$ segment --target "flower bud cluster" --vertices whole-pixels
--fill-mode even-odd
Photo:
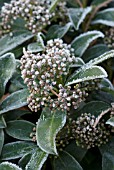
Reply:
[[[21,18],[25,21],[25,27],[31,31],[33,32],[31,33],[36,33],[42,30],[45,26],[50,25],[52,18],[56,17],[56,14],[58,17],[62,17],[60,16],[63,15],[65,7],[65,3],[62,3],[62,2],[57,5],[57,10],[56,8],[55,12],[51,12],[50,13],[49,8],[51,1],[49,0],[14,0],[10,0],[12,1],[8,4],[9,3],[4,3],[4,5],[1,10],[1,14],[2,24],[1,24],[3,28],[4,32],[8,30],[11,31],[12,26],[16,19]],[[55,13],[56,11],[57,13],[57,14]]]
[[[96,127],[94,127],[95,122],[96,120],[95,116],[89,113],[83,113],[85,114],[81,114],[81,116],[77,118],[77,119],[74,123],[73,136],[75,137],[77,144],[78,144],[83,147],[86,147],[87,149],[97,146],[99,147],[100,146],[103,144],[106,144],[109,140],[110,133],[110,129],[107,125],[107,128],[104,120],[102,120],[98,123]]]
[[[104,120],[102,120],[98,123],[96,127],[94,127],[94,124],[96,120],[95,116],[89,113],[85,113],[80,115],[76,120],[72,120],[71,118],[68,118],[68,121],[64,127],[58,134],[56,140],[57,145],[60,150],[62,150],[62,148],[66,147],[72,140],[76,140],[77,145],[81,146],[82,148],[86,147],[85,148],[89,149],[93,147],[98,146],[98,147],[102,145],[102,144],[106,144],[109,140],[109,138],[111,134],[111,128],[105,124]]]
[[[69,110],[72,104],[76,110],[76,108],[77,108],[87,94],[84,90],[82,92],[78,85],[77,85],[72,89],[69,85],[68,87],[64,87],[65,82],[67,77],[69,73],[70,65],[75,61],[75,57],[73,54],[73,50],[70,46],[66,44],[60,39],[56,39],[54,40],[49,40],[47,43],[47,47],[46,45],[45,50],[41,55],[40,53],[36,54],[32,54],[31,52],[27,51],[25,51],[23,57],[21,58],[21,62],[22,78],[24,79],[24,83],[27,84],[28,88],[30,92],[30,96],[28,98],[29,108],[33,111],[37,112],[41,107],[48,106],[51,108],[59,108],[63,110]]]
[[[90,92],[94,90],[98,90],[100,87],[100,83],[101,79],[93,79],[95,80],[85,81],[81,83],[81,87],[85,87],[83,88],[87,89],[88,92]]]
[[[111,28],[107,30],[106,29],[105,34],[104,42],[107,46],[108,45],[109,48],[114,48],[114,28]]]

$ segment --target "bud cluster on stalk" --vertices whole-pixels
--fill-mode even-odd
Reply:
[[[50,12],[49,10],[50,4],[51,6],[51,1],[49,0],[11,0],[11,2],[9,3],[4,3],[4,6],[2,7],[0,16],[2,21],[1,24],[4,33],[9,31],[10,32],[11,32],[12,26],[19,17],[25,21],[25,27],[29,30],[33,32],[31,33],[36,33],[40,31],[48,25],[50,25],[52,20],[55,18],[61,18],[65,15],[66,11],[66,6],[65,8],[66,3],[64,2],[62,2],[58,3],[57,7],[56,7],[54,12]]]
[[[76,139],[77,144],[78,144],[83,147],[87,147],[87,149],[97,146],[99,147],[100,146],[103,144],[106,144],[109,140],[110,133],[110,129],[109,126],[106,125],[104,120],[102,120],[94,127],[96,121],[96,117],[93,115],[89,113],[83,113],[85,114],[81,114],[81,116],[77,118],[77,119],[74,123],[73,135]]]
[[[58,134],[56,140],[58,149],[61,150],[65,147],[73,140],[75,140],[77,145],[81,146],[79,147],[90,149],[90,148],[98,146],[99,147],[102,145],[107,143],[108,142],[111,135],[111,127],[110,127],[107,125],[106,125],[104,120],[100,120],[100,121],[95,128],[94,126],[96,119],[97,118],[93,115],[89,113],[83,113],[75,120],[71,120],[73,119],[69,118],[68,121],[61,131]]]
[[[27,100],[29,104],[29,108],[33,111],[37,112],[41,107],[50,107],[51,109],[56,108],[63,110],[69,111],[69,110],[72,104],[76,110],[79,105],[85,98],[88,94],[85,90],[81,90],[80,85],[77,84],[73,87],[69,86],[65,86],[65,82],[70,72],[70,65],[74,63],[75,61],[75,57],[73,53],[73,49],[68,45],[64,43],[61,39],[57,39],[53,40],[48,41],[44,51],[41,53],[34,54],[29,51],[25,51],[24,54],[21,59],[21,68],[22,78],[24,79],[24,83],[27,84],[30,94]]]

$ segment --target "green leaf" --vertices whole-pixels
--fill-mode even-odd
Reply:
[[[22,116],[26,114],[31,114],[33,113],[28,110],[23,110],[15,109],[17,110],[13,110],[8,112],[4,114],[4,117],[6,122],[9,121],[15,120],[20,118]]]
[[[78,161],[81,162],[87,152],[87,149],[79,147],[80,146],[77,146],[75,141],[71,141],[73,142],[70,142],[70,144],[66,146],[65,151],[66,151],[71,155]],[[77,155],[77,153],[78,153],[78,154]]]
[[[91,5],[95,5],[96,6],[100,4],[105,2],[107,0],[93,0],[91,4]]]
[[[3,149],[4,139],[4,134],[3,129],[0,129],[0,154],[1,156],[2,147]]]
[[[82,113],[90,113],[96,116],[97,117],[100,113],[101,115],[101,112],[106,110],[112,107],[111,106],[111,105],[105,102],[101,101],[91,101],[87,103],[83,106],[84,107],[80,109],[79,112]]]
[[[52,2],[50,7],[49,10],[50,12],[54,11],[55,7],[56,9],[57,3],[61,0],[51,0],[51,2]]]
[[[93,66],[100,63],[110,58],[114,57],[114,50],[110,50],[112,51],[109,51],[96,58],[92,60],[91,60],[80,68],[81,69],[76,70],[76,73],[75,71],[71,77],[70,77],[68,81],[71,81],[68,83],[74,83],[76,80],[77,82],[76,78],[79,78],[81,72],[82,75],[82,77],[86,69],[87,71],[88,72],[92,67],[94,71],[94,67],[96,67],[98,66]],[[104,76],[105,78],[105,74],[106,76],[107,74],[103,68],[101,68],[101,74],[103,70]],[[97,68],[99,69],[100,72],[100,67]],[[75,81],[73,81],[73,80],[75,77]],[[90,75],[92,73],[91,71]],[[83,81],[85,81],[84,79]]]
[[[86,18],[87,14],[91,12],[92,8],[93,7],[87,7],[85,8],[69,8],[68,10],[69,18],[75,29],[78,30],[80,25],[84,20]]]
[[[27,48],[28,48],[28,50],[34,53],[34,52],[37,53],[35,52],[40,52],[44,50],[45,47],[44,42],[42,36],[45,36],[43,34],[39,32],[37,35],[37,42],[36,42],[29,44]]]
[[[88,62],[93,59],[98,57],[108,51],[109,51],[109,47],[108,49],[107,45],[103,44],[98,44],[96,45],[95,45],[86,50],[86,51],[82,57],[85,62]]]
[[[25,170],[33,170],[31,169],[37,170],[41,170],[42,167],[48,156],[49,155],[38,148],[32,156],[30,160],[27,165],[26,164]]]
[[[64,26],[56,25],[52,25],[49,29],[47,33],[47,38],[46,36],[47,40],[52,39],[65,37],[63,36],[67,33],[71,26],[71,23],[68,23]]]
[[[34,142],[29,142],[19,141],[18,142],[14,142],[10,143],[4,145],[2,152],[1,159],[4,160],[10,160],[19,158],[23,156],[28,153],[32,153],[37,147],[36,144],[32,143]]]
[[[105,145],[104,144],[101,148],[100,146],[100,150],[102,155],[102,170],[114,170],[114,137],[112,137],[109,142]]]
[[[0,170],[23,170],[20,168],[15,164],[13,164],[9,162],[4,162],[0,164]]]
[[[62,151],[58,157],[54,159],[54,170],[83,170],[79,163],[78,163],[74,157],[67,152],[65,151],[63,151],[63,153]]]
[[[98,66],[92,66],[92,67],[82,70],[81,71],[77,73],[72,76],[71,75],[71,79],[70,77],[66,85],[69,85],[85,81],[92,80],[98,78],[100,78],[107,77],[107,73],[106,72],[102,67]]]
[[[108,124],[114,127],[114,117],[112,117],[105,123]]]
[[[113,154],[105,153],[104,152],[102,159],[102,170],[114,170],[114,155]]]
[[[26,166],[30,160],[33,153],[28,153],[26,154],[19,160],[18,165],[23,169],[25,169]]]
[[[104,36],[104,35],[102,32],[98,31],[94,31],[96,30],[92,31],[89,31],[80,35],[73,40],[71,44],[72,48],[74,48],[75,55],[80,56],[81,57],[90,44],[90,43],[96,39],[101,37],[102,39]]]
[[[13,53],[8,53],[6,54],[1,57],[0,58],[0,98],[1,98],[5,91],[5,88],[8,81],[12,76],[14,72],[16,65],[16,63],[15,58]]]
[[[13,93],[4,100],[2,102],[0,105],[0,114],[7,112],[11,110],[13,110],[24,106],[27,105],[27,98],[29,94],[28,90],[26,89],[22,90],[20,90],[16,92]]]
[[[64,125],[66,121],[66,113],[62,111],[58,110],[51,111],[49,108],[45,108],[42,113],[40,119],[38,120],[36,133],[37,143],[37,144],[44,152],[52,154],[57,154],[57,152],[55,140],[57,134]]]
[[[104,61],[113,57],[114,57],[114,50],[109,50],[111,51],[106,52],[98,57],[94,59],[89,61],[86,65],[87,67],[91,66],[96,65]]]
[[[70,67],[79,67],[84,65],[85,63],[84,62],[81,58],[77,57],[76,56],[75,62],[72,66],[71,64]]]
[[[9,51],[10,51],[23,43],[30,39],[34,36],[31,32],[24,30],[25,31],[21,30],[20,30],[18,31],[13,33],[13,36],[11,36],[8,34],[1,38],[0,41],[0,56]]]
[[[9,88],[9,93],[12,93],[21,89],[27,88],[27,87],[24,83],[24,81],[21,76],[22,76],[21,73],[21,72],[20,68],[21,64],[20,60],[16,60],[16,68],[14,73],[11,79],[10,80],[11,84]]]
[[[71,7],[77,7],[75,8],[79,7],[79,4],[78,6],[77,1],[73,0],[66,0],[67,4]]]
[[[109,79],[107,78],[103,78],[100,83],[100,88],[105,89],[103,88],[113,89],[113,85]]]
[[[10,136],[11,136],[17,139],[23,140],[32,141],[32,138],[30,138],[30,133],[34,132],[33,131],[33,129],[35,126],[34,124],[28,121],[22,120],[17,120],[13,121],[7,122],[7,128],[5,129],[7,134]]]
[[[32,43],[28,45],[27,49],[32,52],[35,53],[33,52],[37,53],[35,52],[40,52],[44,50],[44,49],[40,43],[36,42],[34,43]]]
[[[1,114],[0,117],[0,128],[5,128],[6,127],[6,123],[3,116]]]
[[[92,24],[103,24],[109,26],[114,27],[114,8],[110,8],[103,10],[97,13],[93,21],[92,20]]]

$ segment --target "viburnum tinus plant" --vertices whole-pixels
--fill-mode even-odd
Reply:
[[[112,0],[61,0],[2,0],[0,3],[0,170],[114,170],[114,77],[114,1]]]

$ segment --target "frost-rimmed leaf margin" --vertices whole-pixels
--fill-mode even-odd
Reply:
[[[104,38],[104,34],[102,32],[95,30],[91,31],[89,31],[81,34],[74,39],[71,43],[72,48],[74,48],[74,51],[75,55],[81,57],[92,41],[93,41],[98,38]],[[85,41],[84,39],[85,37]]]
[[[111,51],[106,52],[98,57],[92,60],[91,60],[76,71],[71,75],[71,78],[70,76],[66,83],[66,87],[68,84],[69,80],[74,78],[75,76],[76,75],[80,72],[92,67],[93,66],[102,62],[110,58],[114,57],[114,50],[109,50]]]
[[[11,142],[4,145],[3,148],[1,158],[1,160],[5,161],[8,160],[12,160],[20,158],[26,154],[31,153],[31,154],[38,148],[37,145],[32,142],[22,141],[17,141],[15,142]]]
[[[88,14],[91,12],[92,8],[93,7],[87,7],[85,8],[69,8],[68,11],[68,15],[71,22],[75,29],[78,30],[80,26],[81,23],[83,22],[87,15]],[[80,15],[80,18],[77,17]],[[77,16],[76,14],[77,12]]]
[[[42,113],[39,120],[38,120],[36,129],[36,133],[37,145],[38,145],[40,149],[49,154],[51,154],[58,155],[56,147],[56,144],[55,139],[57,134],[62,128],[65,125],[66,121],[66,112],[64,111],[58,110],[58,109],[51,112],[52,111],[48,108],[45,108],[42,112]]]
[[[13,53],[6,53],[6,54],[0,57],[0,77],[1,75],[0,80],[0,98],[1,98],[5,91],[5,87],[7,83],[12,76],[16,68],[16,62],[15,57]]]
[[[31,139],[30,134],[35,126],[34,124],[29,121],[23,120],[14,120],[12,121],[8,121],[7,123],[7,127],[5,129],[6,133],[10,136],[17,139],[27,141],[32,141],[32,137]]]
[[[2,170],[22,170],[20,167],[13,163],[9,162],[4,162],[0,164],[0,169]],[[2,168],[3,169],[1,169],[1,168]]]
[[[57,38],[61,38],[64,37],[64,36],[68,31],[72,25],[70,22],[68,23],[67,24],[63,26],[59,25],[52,25],[49,29],[47,33],[46,38],[48,40]],[[53,35],[52,33],[53,31]]]
[[[109,8],[104,10],[103,10],[97,13],[94,20],[90,23],[93,24],[103,24],[109,26],[114,27],[114,18],[113,20],[114,14],[114,8]],[[112,15],[112,20],[109,19],[111,18],[107,18],[107,16],[111,16],[111,15],[112,12],[113,17]],[[109,13],[110,15],[106,14]],[[106,15],[106,19],[105,17]]]
[[[30,39],[34,37],[34,35],[30,32],[25,30],[21,30],[16,32],[14,32],[12,37],[11,38],[10,34],[8,34],[4,36],[0,39],[0,55],[2,55],[9,51],[14,49],[23,43]]]
[[[22,89],[24,90],[20,90],[13,93],[3,100],[0,104],[0,114],[2,114],[15,109],[22,107],[26,105],[27,105],[27,98],[29,94],[28,89]]]
[[[35,149],[35,154],[34,152],[30,160],[27,165],[26,164],[25,170],[31,170],[32,167],[34,170],[41,170],[42,167],[44,163],[47,159],[48,158],[48,154],[44,152],[39,148],[36,150]]]
[[[106,72],[102,67],[98,66],[93,66],[88,68],[87,68],[83,70],[82,70],[76,74],[75,75],[74,77],[70,78],[66,85],[69,86],[67,85],[71,85],[77,83],[86,81],[95,79],[99,78],[103,78],[108,76]],[[90,74],[93,72],[93,75]]]

